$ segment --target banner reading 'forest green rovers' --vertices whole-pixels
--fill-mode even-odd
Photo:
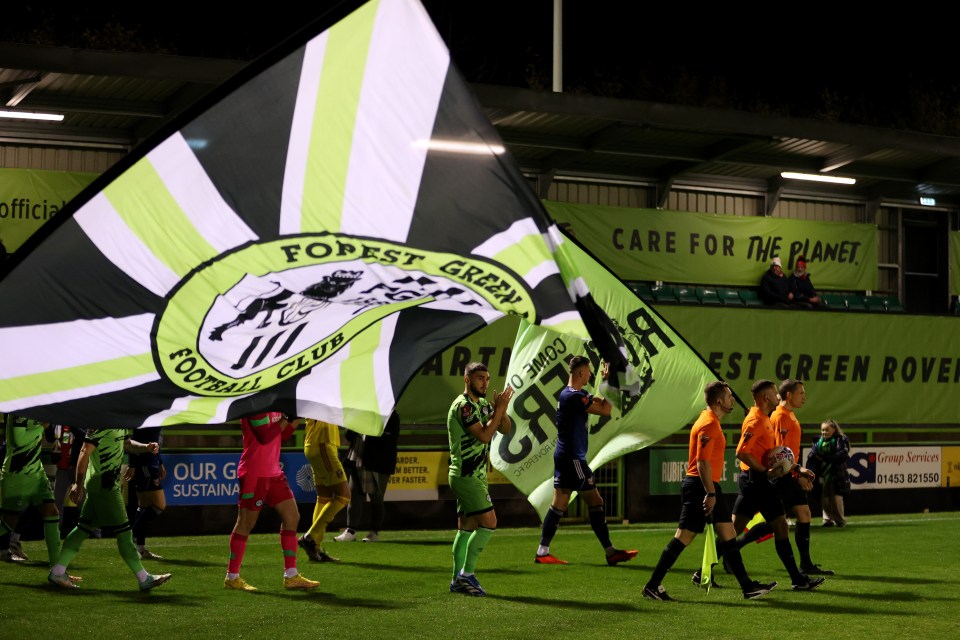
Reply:
[[[843,424],[960,424],[960,407],[956,400],[960,391],[960,319],[953,317],[915,316],[904,314],[839,313],[762,309],[662,306],[657,309],[703,356],[744,401],[749,401],[752,381],[762,378],[778,381],[791,377],[805,382],[807,401],[796,413],[801,423],[817,425],[829,417]],[[743,413],[737,409],[724,420],[724,424],[742,422]]]
[[[561,268],[573,268],[579,275],[572,285],[586,290],[614,322],[628,350],[627,358],[640,381],[632,394],[611,390],[595,376],[590,392],[610,399],[614,407],[609,417],[589,416],[588,464],[594,469],[629,452],[651,445],[693,421],[703,407],[703,388],[715,377],[700,357],[656,314],[605,269],[570,241],[559,246],[566,259],[556,259]],[[543,519],[552,497],[554,465],[553,456],[557,435],[555,424],[558,397],[568,380],[567,360],[574,355],[588,355],[595,373],[600,370],[600,358],[591,343],[521,320],[506,381],[516,390],[508,410],[513,423],[513,431],[506,436],[496,435],[491,445],[491,463],[523,492]]]
[[[955,231],[950,233],[951,279],[951,294],[960,296],[960,231]]]
[[[65,204],[96,178],[98,174],[88,173],[15,169],[0,169],[0,239],[10,253],[19,248],[32,234],[61,210]]]
[[[811,280],[817,289],[876,290],[878,267],[876,225],[809,221],[767,217],[751,217],[575,204],[543,201],[550,215],[559,223],[569,223],[571,231],[579,241],[623,280],[641,280],[710,285],[756,286],[773,257],[780,257],[785,271],[790,273],[798,256],[806,256]]]

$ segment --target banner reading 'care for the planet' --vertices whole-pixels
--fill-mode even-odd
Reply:
[[[0,239],[9,252],[17,250],[30,236],[55,215],[99,174],[87,173],[17,169],[0,169]]]
[[[818,289],[873,290],[877,288],[877,242],[875,225],[806,221],[767,217],[751,217],[575,204],[543,201],[550,215],[559,223],[568,223],[576,238],[622,279],[733,286],[756,285],[773,257],[780,257],[787,272],[791,271],[798,256],[806,256],[812,280]]]

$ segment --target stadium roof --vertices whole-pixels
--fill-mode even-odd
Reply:
[[[524,171],[540,176],[541,196],[551,180],[567,177],[657,185],[661,206],[672,188],[734,189],[766,194],[768,212],[781,197],[808,197],[865,203],[867,211],[884,204],[918,205],[920,195],[936,198],[938,208],[960,209],[960,138],[796,118],[582,95],[553,93],[489,85],[474,85],[479,101]],[[60,123],[0,119],[0,144],[52,147],[129,150],[213,88],[231,77],[248,63],[239,61],[139,53],[120,53],[16,44],[0,44],[0,109],[64,113]],[[828,174],[856,178],[854,186],[801,183],[779,177],[785,171]]]

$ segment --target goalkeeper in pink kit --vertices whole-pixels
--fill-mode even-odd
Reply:
[[[297,527],[299,520],[299,511],[292,491],[280,466],[280,454],[281,442],[291,436],[299,423],[299,418],[291,422],[280,412],[268,412],[249,415],[241,419],[243,438],[243,450],[238,467],[239,499],[239,511],[237,521],[230,537],[230,557],[224,587],[232,590],[253,591],[257,589],[240,577],[240,571],[249,535],[255,525],[264,504],[274,508],[281,517],[280,540],[284,563],[284,589],[313,589],[319,587],[319,582],[308,579],[297,572]]]

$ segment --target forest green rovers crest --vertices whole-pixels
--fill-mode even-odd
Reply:
[[[497,311],[516,314],[534,323],[537,317],[529,290],[520,278],[502,266],[481,258],[428,251],[386,241],[335,234],[309,234],[245,245],[195,269],[173,292],[155,327],[154,358],[167,378],[192,394],[216,397],[241,395],[262,390],[302,373],[336,354],[361,332],[390,315],[416,306],[490,316]]]

